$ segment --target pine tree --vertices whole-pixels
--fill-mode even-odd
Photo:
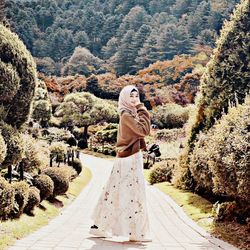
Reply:
[[[249,66],[250,56],[249,52],[250,40],[249,29],[250,31],[250,4],[249,0],[243,0],[237,8],[232,16],[231,21],[226,23],[222,30],[220,39],[217,42],[217,47],[214,51],[213,57],[208,64],[206,71],[201,80],[201,89],[199,97],[196,102],[198,107],[197,116],[195,123],[193,127],[191,141],[195,138],[197,133],[202,130],[210,128],[214,124],[215,120],[220,118],[222,111],[227,112],[229,103],[235,103],[236,101],[235,96],[240,104],[244,101],[246,95],[250,90],[250,70]]]
[[[158,49],[159,59],[162,60],[167,60],[171,59],[175,56],[173,55],[186,54],[190,54],[192,51],[193,42],[189,35],[189,34],[186,28],[182,26],[177,26],[174,24],[166,24],[168,25],[163,25],[161,29],[160,30],[160,34],[157,45],[158,45]]]
[[[117,38],[113,37],[112,37],[104,47],[102,48],[102,52],[104,59],[108,59],[114,55],[117,51],[118,47],[119,47]]]
[[[198,6],[194,12],[191,12],[188,18],[187,28],[192,37],[196,37],[200,32],[206,28],[208,28],[208,18],[210,15],[210,3],[206,2],[207,1],[202,1]]]
[[[4,12],[5,6],[5,0],[0,0],[0,23],[3,23],[5,16],[5,10]]]
[[[146,40],[142,48],[139,50],[138,55],[138,56],[135,61],[136,61],[137,65],[136,65],[138,70],[141,69],[148,67],[150,64],[156,62],[159,58],[158,59],[157,46],[157,33],[153,31],[150,35]]]
[[[122,75],[128,73],[131,69],[132,63],[134,58],[134,54],[136,53],[133,46],[132,45],[132,41],[135,35],[135,32],[131,30],[129,30],[125,36],[121,41],[121,46],[119,47],[117,52],[113,58],[113,63],[112,63],[115,70],[118,75]]]
[[[130,73],[135,73],[138,68],[135,61],[138,55],[140,50],[143,46],[146,39],[149,35],[151,31],[151,29],[149,25],[145,25],[145,24],[140,27],[140,28],[133,39],[132,44],[133,49],[135,52],[133,55],[133,57],[131,63],[131,68]]]
[[[196,105],[197,107],[195,117],[190,122],[191,129],[188,139],[188,144],[185,150],[185,155],[182,155],[180,159],[180,171],[182,174],[174,181],[178,186],[180,182],[193,187],[195,183],[190,171],[190,160],[194,147],[195,142],[198,136],[202,132],[205,134],[215,123],[215,121],[220,119],[223,113],[227,113],[230,104],[243,103],[247,94],[250,90],[250,70],[249,66],[250,56],[249,52],[250,42],[250,36],[249,32],[250,28],[250,4],[249,0],[242,0],[241,3],[237,7],[229,22],[226,22],[221,32],[220,38],[217,42],[217,46],[211,59],[201,80],[200,93],[196,101]]]

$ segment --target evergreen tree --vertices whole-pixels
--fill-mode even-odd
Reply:
[[[170,25],[163,25],[160,30],[160,34],[157,45],[158,47],[158,51],[159,59],[162,60],[167,60],[171,59],[175,56],[173,55],[186,54],[190,54],[192,51],[193,42],[190,37],[188,31],[182,26],[177,26],[173,24],[168,24]]]
[[[250,44],[250,37],[249,33],[250,27],[250,3],[248,0],[243,0],[232,16],[231,21],[226,23],[221,33],[221,36],[217,43],[217,47],[212,58],[208,64],[206,71],[201,80],[201,88],[199,97],[197,100],[198,111],[197,112],[197,118],[194,125],[193,125],[191,141],[193,141],[195,137],[200,130],[209,129],[214,124],[215,120],[220,118],[222,111],[227,111],[229,102],[233,103],[237,102],[235,98],[237,95],[237,101],[241,103],[243,102],[246,95],[250,90],[250,71],[249,67],[250,55],[248,51]]]
[[[131,30],[135,32],[137,32],[143,24],[147,24],[149,20],[149,17],[146,12],[144,8],[139,6],[135,6],[137,7],[132,8],[129,13],[125,16],[118,30],[118,32],[117,34],[118,38],[122,38],[123,35],[126,34],[127,31]]]
[[[202,1],[198,6],[194,12],[190,13],[188,20],[187,27],[188,30],[192,37],[196,37],[201,31],[207,28],[208,28],[208,18],[210,14],[210,3],[205,2],[207,1]]]
[[[149,25],[144,25],[146,24],[142,25],[138,31],[135,35],[132,42],[133,51],[136,52],[133,54],[133,58],[131,58],[131,65],[130,74],[135,74],[137,70],[136,59],[141,48],[142,48],[146,38],[148,37],[151,31],[151,29]]]
[[[121,46],[119,47],[117,52],[112,59],[112,64],[118,75],[122,75],[130,72],[133,60],[134,60],[134,54],[136,53],[132,44],[133,39],[135,35],[135,32],[131,30],[129,30],[125,36],[121,41]]]
[[[99,57],[103,55],[105,59],[111,58],[114,59],[117,51],[116,42],[121,46],[121,42],[129,30],[131,30],[137,33],[143,25],[148,25],[151,29],[151,34],[156,33],[157,43],[155,43],[155,37],[150,40],[149,37],[145,38],[150,43],[143,45],[134,44],[135,48],[140,51],[135,53],[136,57],[146,56],[145,66],[151,62],[151,56],[153,62],[158,59],[162,60],[172,57],[174,53],[192,53],[192,43],[196,44],[213,45],[214,42],[213,37],[218,35],[223,22],[229,15],[233,7],[239,0],[215,0],[211,1],[193,0],[130,0],[126,1],[114,0],[64,0],[60,1],[56,0],[40,0],[38,1],[6,1],[6,17],[14,29],[34,56],[39,57],[51,57],[57,64],[63,58],[69,58],[75,47],[80,46],[87,47],[93,55]],[[144,65],[142,58],[135,61],[135,59],[131,60],[132,71],[137,68],[136,61],[141,61],[140,65]],[[154,44],[156,48],[152,48],[152,55],[145,55],[146,51],[151,49],[147,48]],[[165,26],[175,26],[172,31],[166,32]],[[155,49],[159,52],[158,57],[155,57]],[[142,46],[146,48],[143,53],[141,50]],[[133,43],[137,43],[134,36]],[[113,62],[107,61],[108,65]],[[114,48],[110,47],[114,44]]]
[[[73,41],[74,39],[74,46],[77,47],[79,46],[88,48],[88,47],[90,43],[89,38],[85,31],[81,31],[77,32],[74,36]]]
[[[175,4],[171,7],[171,10],[172,14],[178,18],[179,18],[188,11],[191,5],[192,0],[176,0]]]
[[[0,0],[0,23],[3,23],[5,16],[5,0]]]
[[[54,20],[54,16],[53,9],[51,8],[49,9],[45,7],[43,7],[39,9],[39,10],[36,14],[37,25],[43,33],[46,29],[46,28],[52,25]]]
[[[110,39],[115,38],[113,37],[120,25],[122,20],[122,15],[115,15],[113,16],[109,14],[109,15],[106,16],[106,19],[102,29],[102,43],[106,44]]]
[[[117,38],[113,37],[108,41],[107,45],[102,48],[102,52],[104,59],[108,59],[116,53],[118,48],[119,47]]]
[[[86,139],[88,133],[87,131],[89,126],[105,121],[110,122],[117,122],[118,114],[115,106],[106,102],[103,100],[96,97],[92,94],[85,92],[80,92],[78,93],[73,93],[66,95],[63,102],[57,109],[55,115],[62,117],[62,125],[67,126],[67,124],[73,125],[85,128],[83,138]]]
[[[57,61],[64,57],[69,55],[73,53],[74,47],[72,31],[59,28],[53,33],[52,33],[46,38],[48,46],[50,50],[49,53],[50,57],[56,61]]]
[[[229,104],[243,103],[247,94],[250,90],[250,70],[249,66],[250,56],[249,52],[250,42],[250,37],[249,33],[250,27],[250,4],[249,0],[242,0],[241,4],[238,5],[231,18],[230,22],[226,22],[221,33],[220,39],[217,42],[217,46],[201,80],[200,93],[196,101],[197,108],[196,111],[195,118],[190,121],[190,134],[188,138],[188,143],[185,155],[181,156],[180,162],[180,167],[182,174],[177,179],[176,183],[178,183],[178,179],[190,187],[194,187],[195,182],[191,179],[194,179],[190,173],[190,160],[194,149],[194,145],[198,135],[202,133],[206,134],[213,126],[216,120],[220,119],[223,113],[227,113],[229,108]]]
[[[205,29],[201,31],[197,38],[197,40],[198,44],[205,45],[207,45],[213,48],[215,47],[215,43],[217,39],[217,35],[215,31],[209,29]]]
[[[157,45],[157,40],[158,34],[155,32],[151,32],[150,36],[149,36],[141,49],[139,50],[138,55],[138,56],[135,61],[136,61],[137,68],[138,70],[141,69],[148,67],[151,63],[153,63],[158,60]]]

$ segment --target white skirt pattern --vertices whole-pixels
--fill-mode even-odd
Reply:
[[[122,236],[127,237],[130,239],[137,240],[150,238],[148,214],[146,202],[145,181],[143,173],[143,156],[141,150],[139,152],[124,158],[116,158],[109,178],[103,189],[93,213],[91,217],[100,230],[109,234],[112,236]]]

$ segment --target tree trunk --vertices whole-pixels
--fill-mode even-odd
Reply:
[[[85,125],[87,126],[84,126],[83,138],[85,146],[84,144],[84,148],[88,148],[88,140],[87,142],[88,136],[88,129],[89,125]]]

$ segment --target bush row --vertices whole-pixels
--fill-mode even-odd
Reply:
[[[81,162],[77,159],[75,159],[71,167],[67,166],[57,167],[51,167],[43,169],[42,174],[34,176],[32,182],[33,186],[29,186],[25,181],[15,182],[10,184],[2,177],[0,177],[0,219],[3,220],[10,218],[18,218],[24,212],[30,215],[32,214],[34,209],[38,204],[44,200],[53,200],[56,196],[64,194],[68,190],[70,181],[71,181],[78,176],[82,170],[82,166]]]

